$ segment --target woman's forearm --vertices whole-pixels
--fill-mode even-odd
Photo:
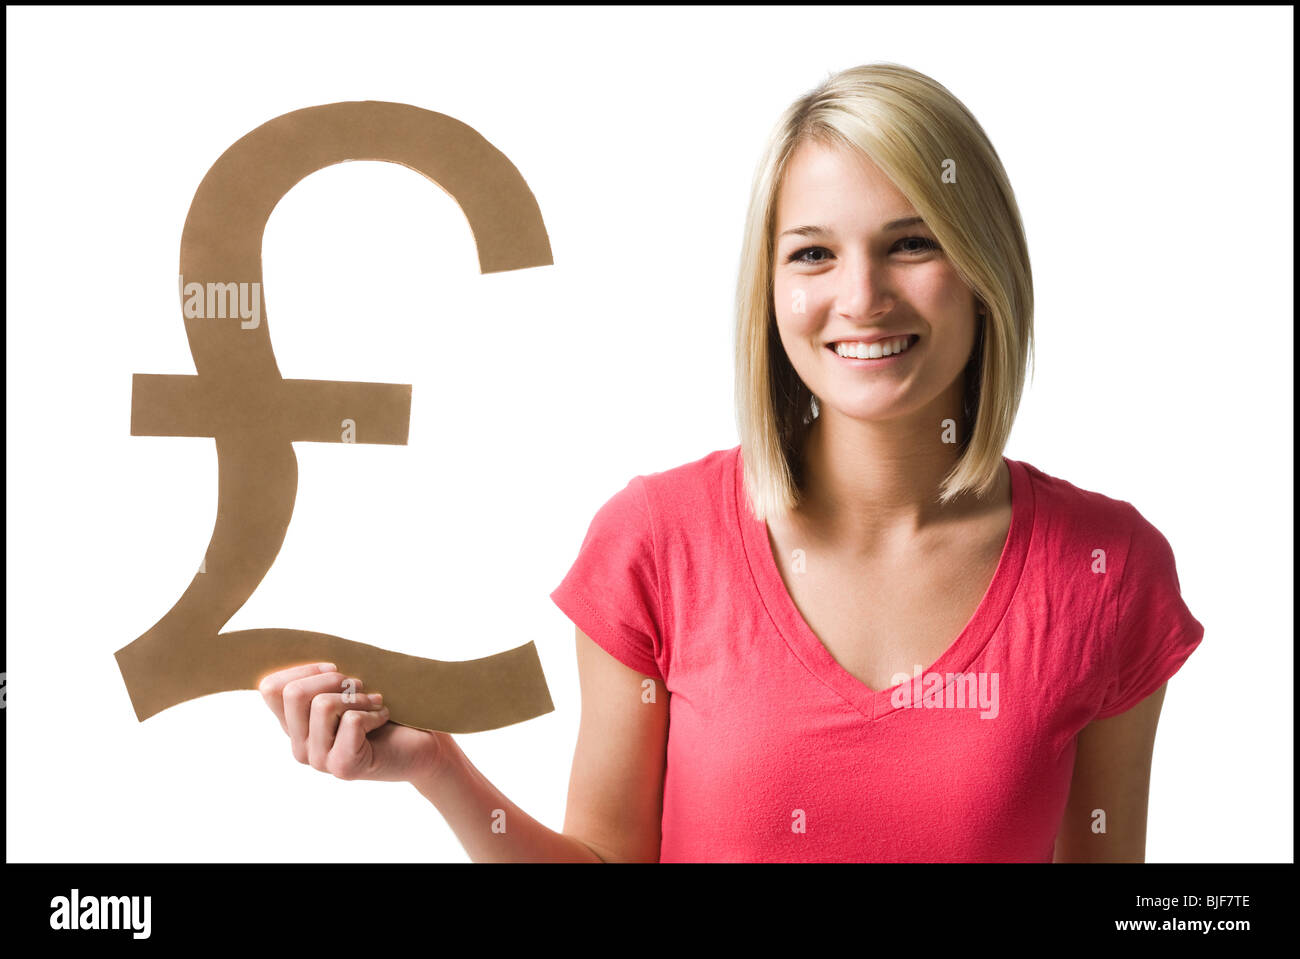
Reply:
[[[602,862],[601,858],[580,840],[545,827],[514,804],[475,767],[454,742],[437,768],[427,776],[412,780],[412,784],[438,809],[459,840],[473,862]]]

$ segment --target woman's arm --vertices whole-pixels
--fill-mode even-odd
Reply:
[[[480,773],[453,741],[432,769],[411,781],[445,818],[474,862],[597,862],[658,861],[668,719],[668,692],[661,682],[642,676],[610,655],[578,629],[576,633],[582,705],[581,723],[572,767],[564,832],[555,832],[526,814]],[[648,695],[647,683],[653,683],[653,696]]]
[[[1055,846],[1054,862],[1144,862],[1150,773],[1154,739],[1167,684],[1128,711],[1109,718],[1092,722],[1078,734],[1077,751],[1069,798]],[[1094,824],[1103,821],[1096,811],[1104,811],[1105,832],[1094,832]]]
[[[557,832],[534,819],[512,802],[475,767],[453,741],[427,776],[413,778],[411,782],[435,807],[455,833],[472,862],[602,862],[601,858],[577,837]]]

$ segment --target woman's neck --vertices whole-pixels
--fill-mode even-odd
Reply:
[[[968,493],[943,506],[938,500],[942,482],[960,458],[958,442],[944,442],[942,419],[930,408],[914,416],[883,422],[863,422],[824,409],[811,426],[803,450],[803,495],[794,521],[807,534],[850,555],[877,555],[916,542],[923,534],[1000,501],[1002,490],[980,502]],[[961,425],[960,406],[952,421]]]

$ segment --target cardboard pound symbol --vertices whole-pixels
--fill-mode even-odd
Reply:
[[[533,643],[473,661],[447,662],[406,655],[326,634],[282,628],[219,632],[261,582],[281,548],[292,513],[298,481],[293,441],[341,442],[341,421],[353,420],[356,443],[407,444],[411,385],[282,378],[274,358],[263,306],[261,247],[265,227],[276,204],[298,181],[327,166],[353,159],[399,162],[433,181],[457,202],[471,226],[482,274],[553,264],[550,244],[537,202],[514,165],[472,128],[446,115],[399,103],[355,100],[306,108],[272,119],[237,141],[213,165],[195,193],[184,227],[179,265],[184,284],[198,283],[201,290],[252,291],[261,308],[255,326],[240,320],[240,310],[182,310],[197,376],[133,374],[131,435],[214,437],[219,469],[218,509],[214,530],[201,569],[175,605],[154,627],[114,653],[139,721],[182,702],[221,691],[256,688],[262,675],[293,665],[327,660],[384,695],[393,723],[453,733],[490,730],[535,718],[554,709]]]

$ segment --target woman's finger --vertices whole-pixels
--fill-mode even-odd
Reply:
[[[319,693],[311,700],[307,748],[308,764],[320,771],[327,771],[326,764],[330,751],[334,744],[341,718],[350,711],[376,710],[380,708],[380,700],[363,693],[352,695],[345,693]]]
[[[368,771],[361,767],[367,756],[367,734],[389,722],[389,711],[386,705],[374,710],[350,710],[342,715],[333,746],[326,761],[326,769],[337,777],[343,779],[354,779],[358,775]]]
[[[304,764],[308,763],[307,740],[310,729],[310,713],[312,700],[319,694],[342,693],[352,696],[354,690],[359,690],[362,684],[360,680],[345,676],[337,671],[291,680],[285,685],[282,698],[286,725],[291,742],[291,749],[295,758]]]
[[[335,665],[331,663],[316,663],[286,668],[269,674],[260,681],[258,688],[266,704],[276,716],[285,732],[289,732],[285,717],[282,698],[284,687],[288,682],[305,677],[335,670]]]

